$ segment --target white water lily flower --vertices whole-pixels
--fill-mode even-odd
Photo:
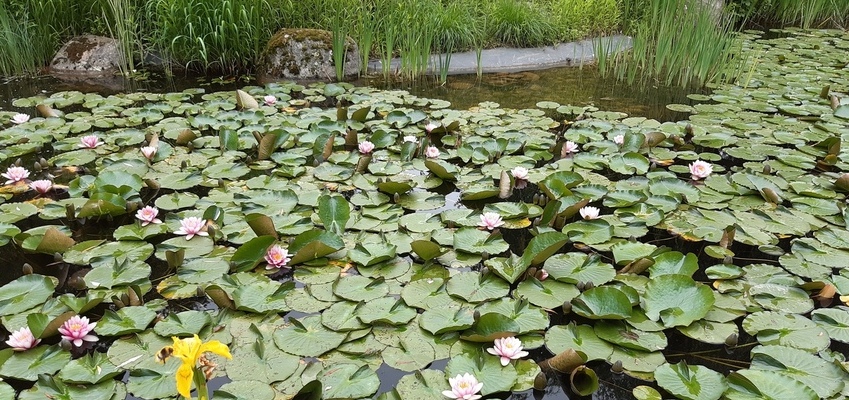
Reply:
[[[579,212],[583,219],[590,220],[599,218],[600,209],[598,207],[588,206],[580,208]]]
[[[689,167],[692,179],[697,180],[707,178],[712,172],[712,165],[709,163],[701,160],[697,160],[690,164]]]

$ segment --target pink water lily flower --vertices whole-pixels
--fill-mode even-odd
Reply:
[[[424,128],[425,128],[426,132],[430,133],[431,132],[435,129],[439,127],[440,126],[434,123],[430,122],[426,124]]]
[[[543,281],[547,279],[549,277],[549,273],[544,269],[540,269],[539,271],[538,269],[536,276],[535,276],[539,281]]]
[[[287,263],[292,260],[289,256],[288,250],[284,248],[279,245],[273,245],[268,249],[264,258],[267,263],[266,269],[270,270],[276,268],[287,268],[288,270]]]
[[[428,146],[425,151],[425,154],[427,158],[437,158],[440,156],[440,152],[438,148],[434,146]]]
[[[143,146],[145,147],[141,147],[141,151],[145,158],[149,159],[147,160],[152,160],[154,156],[155,156],[157,152],[157,148],[156,147],[148,146]]]
[[[81,142],[78,146],[81,148],[86,148],[93,149],[105,143],[99,140],[98,135],[88,135],[80,138],[80,142]]]
[[[13,116],[10,121],[15,124],[22,124],[30,120],[30,116],[26,114],[18,113]]]
[[[206,229],[206,221],[201,218],[197,217],[188,217],[181,220],[181,228],[173,233],[180,235],[186,235],[186,240],[192,239],[195,235],[202,236],[207,236],[209,235]]]
[[[562,150],[562,154],[565,155],[570,155],[579,152],[579,148],[578,144],[572,141],[568,141],[564,143]]]
[[[62,339],[72,343],[74,346],[78,347],[82,346],[83,342],[94,342],[98,341],[97,336],[88,334],[94,330],[96,323],[91,323],[87,317],[82,317],[76,315],[65,322],[59,329]]]
[[[276,104],[277,100],[277,99],[275,96],[271,95],[265,95],[263,99],[265,104],[269,106],[272,106]]]
[[[523,351],[523,346],[520,340],[514,337],[508,337],[504,338],[495,339],[493,348],[488,348],[486,352],[500,357],[500,361],[503,367],[509,364],[510,360],[519,359],[528,355],[528,351]]]
[[[690,164],[689,167],[692,179],[697,180],[707,178],[712,172],[712,165],[709,163],[701,160],[697,160]]]
[[[514,178],[520,180],[527,180],[529,171],[528,169],[520,166],[517,166],[511,170],[511,173]]]
[[[15,351],[24,351],[35,347],[41,340],[34,337],[29,327],[23,327],[18,330],[11,333],[9,339],[5,343],[11,347]]]
[[[617,135],[613,138],[613,142],[618,145],[620,145],[624,144],[624,135]]]
[[[10,166],[5,173],[0,174],[0,175],[8,180],[4,184],[10,184],[22,181],[26,179],[30,174],[28,170],[22,167],[16,166]]]
[[[144,208],[138,210],[136,214],[136,218],[141,222],[141,226],[146,226],[152,223],[155,224],[160,224],[163,222],[157,218],[159,211],[156,207],[149,206],[145,206]]]
[[[489,230],[492,230],[503,225],[504,223],[501,216],[497,213],[492,212],[483,213],[480,217],[481,220],[478,224],[479,227],[485,228]]]
[[[579,212],[583,219],[590,220],[599,218],[600,209],[598,207],[588,206],[580,208]]]
[[[372,152],[374,150],[375,146],[372,142],[368,141],[364,141],[360,143],[359,142],[358,148],[359,152],[363,154],[368,154]]]
[[[30,188],[34,190],[40,194],[46,194],[51,190],[53,185],[52,181],[48,180],[37,180],[30,183]]]
[[[476,394],[483,388],[483,383],[478,381],[474,376],[466,372],[464,375],[458,375],[453,378],[449,378],[451,389],[442,392],[443,395],[451,399],[470,400],[476,400],[481,398],[483,396]]]

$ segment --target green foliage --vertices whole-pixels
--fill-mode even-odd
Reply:
[[[546,10],[538,3],[516,0],[497,0],[491,4],[487,11],[490,18],[487,22],[492,40],[502,44],[520,47],[531,47],[555,43],[556,29],[546,16]]]
[[[825,27],[845,27],[849,22],[849,2],[837,0],[737,0],[730,3],[735,13],[746,19],[762,20],[768,23],[779,23],[783,25],[798,25],[804,28]]]
[[[656,82],[664,85],[703,86],[709,82],[723,79],[738,70],[743,60],[739,56],[739,45],[734,39],[731,20],[711,6],[703,4],[700,0],[629,0],[624,3],[625,28],[627,33],[633,35],[633,48],[627,52],[622,52],[609,59],[607,55],[617,50],[598,45],[599,64],[603,73],[612,73],[618,79],[633,83],[638,81],[642,83]]]
[[[552,16],[560,35],[560,39],[564,41],[579,39],[595,33],[604,33],[614,31],[619,23],[620,15],[619,6],[616,0],[552,0],[550,7]]]

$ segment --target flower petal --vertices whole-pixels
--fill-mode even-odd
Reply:
[[[208,342],[203,344],[202,344],[200,348],[199,353],[210,352],[227,358],[232,360],[232,357],[228,347],[222,343],[216,340],[212,340]]]
[[[191,387],[193,376],[193,369],[191,365],[184,362],[178,369],[176,373],[176,380],[177,390],[179,394],[186,398],[191,398]]]
[[[443,395],[449,398],[453,399],[457,399],[458,397],[450,390],[446,390],[442,392]]]

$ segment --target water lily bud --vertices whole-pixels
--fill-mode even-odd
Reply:
[[[564,302],[562,306],[562,310],[564,314],[568,314],[571,313],[572,307],[572,306],[571,302],[567,301],[565,302]]]
[[[156,180],[148,178],[144,180],[145,185],[149,188],[153,190],[158,190],[162,187],[161,186]]]
[[[133,214],[137,211],[139,207],[138,202],[127,202],[125,208],[128,214]]]
[[[398,193],[394,193],[393,198],[394,202],[397,203],[400,199],[400,194]]]
[[[772,173],[771,167],[767,164],[764,164],[763,171],[764,174],[769,175]]]
[[[140,298],[134,289],[131,287],[132,288],[128,288],[126,296],[127,296],[129,301],[128,304],[132,306],[139,306],[143,304],[142,300]]]
[[[254,162],[254,158],[251,156],[249,155],[245,158],[245,162],[248,164],[250,164]],[[256,151],[256,149],[252,149],[255,151]]]
[[[692,125],[688,123],[685,127],[685,132],[687,136],[692,136],[694,133],[693,127]]]
[[[536,205],[539,205],[540,196],[539,193],[535,193],[533,196],[532,203]]]
[[[738,343],[738,335],[735,333],[731,333],[725,340],[725,345],[731,347],[736,346]]]
[[[37,161],[45,168],[49,167],[50,163],[49,165],[49,161],[42,157]]]
[[[24,263],[22,267],[22,271],[24,275],[28,275],[33,274],[33,267],[28,263]]]
[[[41,164],[37,161],[33,163],[33,171],[38,172],[42,171],[43,168],[42,168]]]
[[[64,261],[62,254],[58,252],[55,252],[53,255],[54,262],[58,263]]]
[[[576,285],[576,287],[579,291],[583,291],[585,287],[585,282],[581,281],[578,281]]]
[[[541,217],[536,217],[532,222],[532,227],[538,227],[541,222]]]
[[[65,209],[66,213],[66,218],[69,220],[74,220],[75,218],[75,208],[73,204],[67,204]]]
[[[218,187],[221,188],[225,188],[227,184],[227,183],[224,179],[220,178],[219,178],[217,182]]]
[[[485,251],[480,254],[482,259],[483,260],[487,260],[489,257],[489,253],[486,251]]]
[[[731,256],[725,256],[723,259],[722,263],[728,265],[734,264],[733,263],[733,257]]]
[[[72,348],[72,343],[68,340],[61,340],[59,343],[60,347],[65,351],[70,351]]]
[[[616,362],[612,364],[611,369],[612,373],[619,374],[623,373],[624,369],[623,364],[621,360],[617,360]]]
[[[540,391],[545,390],[548,384],[548,381],[546,376],[541,370],[536,376],[534,379],[534,390],[538,390]]]
[[[479,310],[475,310],[473,314],[473,319],[476,324],[479,320],[481,316],[481,314]]]
[[[594,283],[590,281],[591,282],[586,282],[584,286],[584,290],[589,290],[595,287]]]
[[[188,169],[189,166],[187,161],[185,160],[184,159],[181,163],[181,170],[185,170]]]
[[[217,231],[214,225],[210,224],[207,224],[207,232],[209,235],[209,237],[213,239],[214,242],[215,240]]]
[[[113,296],[111,300],[115,307],[121,309],[119,308],[123,308],[127,305],[117,296]]]
[[[19,158],[15,161],[14,165],[20,167],[22,164],[22,160],[23,159]]]
[[[537,272],[537,268],[535,267],[530,267],[526,270],[526,274],[528,277],[535,276]]]

